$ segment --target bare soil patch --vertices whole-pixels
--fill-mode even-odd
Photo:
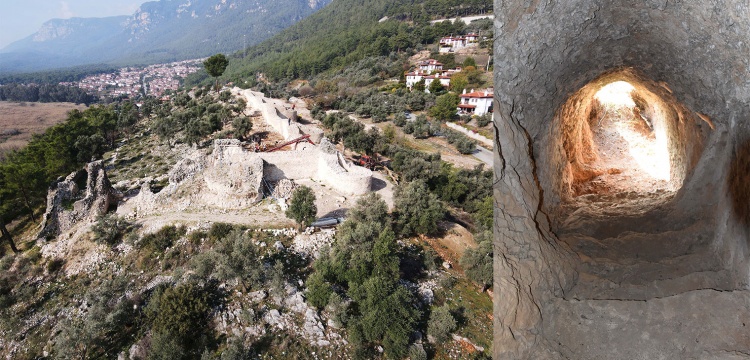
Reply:
[[[443,259],[451,263],[453,267],[462,272],[459,264],[459,260],[463,255],[466,249],[478,247],[470,231],[458,224],[446,221],[443,221],[438,224],[443,233],[443,237],[427,238],[425,239],[438,254]]]

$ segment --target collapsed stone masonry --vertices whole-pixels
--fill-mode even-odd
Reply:
[[[267,153],[246,151],[238,140],[216,140],[214,146],[215,164],[223,167],[228,171],[252,164],[262,164],[262,179],[268,182],[277,182],[284,179],[294,180],[305,179],[311,179],[324,182],[341,193],[351,195],[361,195],[371,191],[372,171],[366,168],[358,166],[347,160],[343,156],[327,139],[323,138],[317,147],[300,150],[272,152]],[[253,186],[262,186],[260,179],[255,179]],[[242,179],[241,175],[229,178]]]
[[[99,216],[104,214],[122,198],[122,194],[113,188],[107,176],[101,161],[90,162],[84,169],[72,173],[65,178],[60,178],[51,185],[48,192],[46,210],[42,223],[42,229],[36,238],[42,238],[55,237],[71,228],[77,223],[84,221],[94,222]]]
[[[495,1],[495,169],[494,358],[499,359],[735,359],[750,358],[750,139],[750,58],[750,5],[745,1],[539,1]],[[670,179],[665,187],[607,188],[601,180],[621,170],[602,162],[606,144],[595,143],[603,114],[593,96],[604,87],[618,80],[631,84],[635,117],[646,120],[646,133],[659,131],[666,146]]]

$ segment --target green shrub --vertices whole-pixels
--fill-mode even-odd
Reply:
[[[290,200],[289,206],[285,213],[287,217],[294,220],[302,227],[307,227],[315,220],[317,213],[317,208],[315,204],[315,195],[310,187],[300,186],[294,190]]]
[[[480,233],[476,236],[476,240],[479,246],[476,248],[467,248],[459,262],[463,268],[468,278],[477,283],[484,286],[491,286],[493,282],[493,256],[492,239],[493,241],[492,231],[487,230]]]
[[[125,234],[129,232],[134,228],[134,224],[114,214],[109,214],[101,217],[98,220],[92,227],[95,242],[112,246],[122,241]]]
[[[448,339],[450,334],[456,329],[457,325],[456,321],[451,313],[447,304],[443,305],[443,306],[435,308],[430,315],[427,329],[428,335],[434,337],[437,342],[444,342]]]
[[[479,116],[476,117],[476,119],[478,127],[484,127],[488,125],[492,120],[492,113],[486,113],[486,114]]]
[[[427,354],[424,348],[421,344],[412,344],[409,348],[409,353],[408,351],[409,359],[412,360],[427,360],[428,358]]]
[[[203,239],[207,238],[208,234],[204,231],[197,230],[188,234],[188,240],[194,245],[198,245]]]
[[[218,305],[214,289],[207,286],[202,286],[192,283],[185,283],[175,286],[165,286],[154,292],[146,308],[146,315],[151,324],[151,329],[153,334],[150,358],[168,358],[175,359],[200,357],[203,349],[212,344],[214,336],[210,323],[210,315],[214,306]]]
[[[59,323],[60,332],[54,335],[54,347],[55,355],[51,358],[116,358],[119,351],[131,341],[136,330],[137,311],[134,306],[137,302],[121,296],[130,282],[124,276],[110,280],[104,280],[92,284],[85,296],[85,302],[88,306],[83,316],[74,316]]]
[[[60,258],[55,258],[48,261],[46,266],[47,270],[48,273],[51,274],[61,269],[65,262],[64,259]]]
[[[226,237],[234,228],[233,224],[223,223],[213,223],[210,228],[207,235],[209,240],[214,243]]]
[[[139,243],[139,247],[143,249],[148,249],[155,252],[162,252],[172,245],[181,237],[185,235],[186,231],[183,226],[168,225],[163,227],[155,233],[148,234],[144,236]]]
[[[307,289],[305,293],[307,302],[311,305],[319,309],[321,309],[328,304],[333,293],[330,284],[326,282],[322,272],[313,272],[308,278],[306,284]]]
[[[445,210],[442,204],[438,199],[436,195],[430,192],[424,182],[420,181],[414,181],[397,187],[394,194],[395,204],[396,223],[400,233],[404,236],[410,236],[416,234],[421,234],[432,235],[438,232],[437,222],[443,219],[445,214]]]
[[[262,261],[262,257],[259,250],[252,240],[243,230],[235,228],[226,235],[218,240],[213,249],[199,254],[193,257],[190,262],[191,268],[195,270],[196,274],[203,278],[212,278],[222,281],[238,279],[244,288],[250,288],[265,285],[269,277],[268,272]]]

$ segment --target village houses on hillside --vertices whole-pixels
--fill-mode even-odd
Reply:
[[[479,39],[479,35],[474,33],[468,33],[470,34],[459,36],[450,36],[441,38],[439,44],[439,53],[446,53],[455,52],[461,49],[472,46],[476,46]]]
[[[436,80],[440,82],[442,86],[447,87],[450,85],[451,76],[455,73],[459,72],[463,69],[460,67],[453,69],[443,70],[443,64],[433,59],[428,59],[418,63],[415,71],[406,74],[406,87],[411,90],[418,82],[424,80],[425,86],[425,92],[429,93],[429,87],[432,82]]]
[[[415,85],[424,80],[425,92],[429,93],[430,84],[434,81],[439,81],[443,87],[449,87],[452,75],[461,71],[461,67],[445,70],[443,64],[434,59],[428,59],[418,63],[415,70],[406,74],[405,79],[407,88],[412,90]],[[463,92],[460,96],[460,102],[457,109],[459,114],[472,115],[476,115],[480,116],[492,112],[493,91],[490,89],[476,92],[473,88],[469,93],[463,88]]]

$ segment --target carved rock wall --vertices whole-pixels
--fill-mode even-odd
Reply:
[[[500,359],[742,358],[750,354],[749,232],[750,216],[748,172],[750,132],[750,57],[750,5],[745,1],[708,1],[495,0],[495,176],[495,328],[494,357]],[[642,195],[623,194],[585,203],[571,197],[568,191],[576,164],[575,149],[583,147],[581,130],[568,121],[587,112],[587,97],[605,82],[607,72],[633,73],[628,79],[655,96],[650,101],[668,109],[667,123],[675,193],[642,205]]]

